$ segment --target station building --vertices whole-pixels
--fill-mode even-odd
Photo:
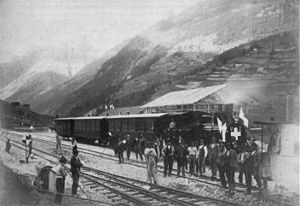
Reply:
[[[210,113],[223,112],[231,115],[233,111],[238,111],[238,107],[242,106],[245,107],[247,112],[248,106],[256,103],[254,99],[245,96],[245,95],[233,93],[228,91],[226,83],[221,85],[211,86],[185,90],[171,92],[164,95],[159,98],[152,101],[142,106],[144,113],[168,113],[179,112],[196,111],[200,111]]]

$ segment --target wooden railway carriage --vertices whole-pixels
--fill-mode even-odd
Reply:
[[[74,118],[74,136],[77,140],[79,142],[93,142],[97,140],[99,143],[103,143],[106,144],[108,140],[107,138],[108,132],[108,126],[106,120],[105,121],[106,116],[96,116],[92,117],[80,117]]]
[[[55,129],[57,134],[63,137],[73,137],[74,135],[74,122],[73,118],[57,118],[55,121]]]
[[[169,114],[165,113],[145,114],[120,115],[108,116],[79,117],[75,118],[62,118],[56,119],[56,130],[59,135],[66,137],[75,137],[80,142],[86,142],[98,140],[99,143],[106,144],[110,141],[116,142],[123,139],[128,135],[132,138],[140,137],[142,136],[148,140],[154,140],[158,137],[161,137],[167,141],[172,141],[175,145],[179,143],[179,136],[186,143],[196,142],[203,138],[207,144],[210,142],[210,138],[213,133],[218,133],[217,125],[212,121],[213,116],[207,113],[198,111],[188,111],[190,112],[173,113]],[[175,124],[175,128],[170,126],[173,120]]]
[[[160,135],[169,123],[168,116],[166,113],[161,113],[159,114],[144,114],[126,115],[106,116],[106,120],[109,126],[109,130],[110,134],[114,137],[120,138],[122,139],[129,135],[133,138],[138,137],[142,135],[149,140],[153,140]]]

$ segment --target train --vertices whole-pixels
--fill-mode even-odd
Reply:
[[[102,145],[108,144],[111,139],[123,139],[129,135],[134,138],[143,136],[146,140],[152,141],[159,137],[166,140],[171,138],[175,139],[182,138],[183,141],[187,143],[201,139],[205,139],[205,142],[209,142],[209,137],[214,133],[218,133],[218,127],[212,114],[198,111],[187,111],[189,112],[165,113],[143,114],[114,115],[110,116],[95,116],[81,117],[59,118],[55,119],[55,129],[57,134],[66,138],[74,137],[79,142],[89,143],[90,142],[97,142]],[[170,125],[172,121],[175,125],[172,129]]]

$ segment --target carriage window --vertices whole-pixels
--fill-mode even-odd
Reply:
[[[99,127],[98,126],[100,121],[101,120],[95,122],[95,130],[99,130]]]
[[[96,125],[96,121],[98,120],[93,120],[92,123],[92,128],[90,129],[95,130]]]
[[[85,129],[90,130],[91,122],[92,121],[88,120],[86,121],[87,127],[87,128]]]
[[[136,120],[133,119],[131,123],[132,123],[132,130],[130,131],[135,131],[136,129]]]
[[[115,121],[113,120],[109,120],[108,122],[110,130],[115,131]]]
[[[125,118],[122,122],[123,126],[122,124],[122,131],[127,131],[127,122]]]
[[[136,131],[142,131],[142,127],[143,123],[142,125],[142,120],[138,119],[136,121]]]
[[[152,131],[153,120],[146,120],[146,131]]]
[[[122,120],[118,120],[118,130],[121,131],[122,131],[123,125],[123,124]]]

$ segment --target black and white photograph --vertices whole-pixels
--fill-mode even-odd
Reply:
[[[300,155],[299,90],[300,86],[299,47],[299,0],[0,0],[0,206],[161,206],[300,206],[299,194],[300,186]]]

